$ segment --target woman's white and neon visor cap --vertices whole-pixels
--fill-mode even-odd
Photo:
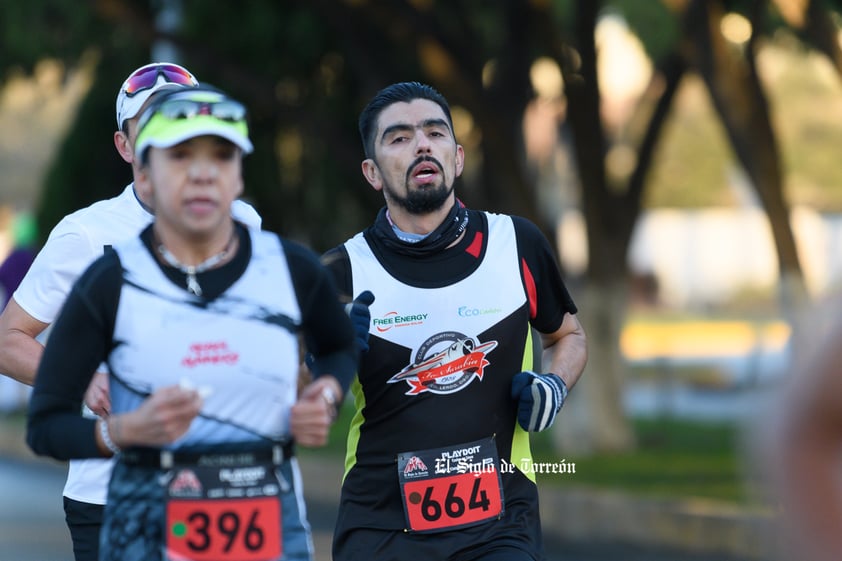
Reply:
[[[141,115],[138,122],[138,134],[135,145],[135,152],[143,161],[145,152],[149,147],[168,148],[193,138],[209,135],[224,138],[239,147],[246,154],[253,152],[253,146],[248,137],[248,130],[245,107],[240,103],[215,90],[204,90],[200,88],[181,89],[166,93],[152,103]]]

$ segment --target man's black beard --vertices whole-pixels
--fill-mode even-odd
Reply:
[[[398,195],[390,185],[385,184],[384,188],[389,197],[390,201],[406,210],[409,214],[418,215],[427,214],[441,209],[447,202],[454,189],[454,185],[448,186],[442,182],[441,184],[414,190],[408,190],[408,195],[405,197]]]

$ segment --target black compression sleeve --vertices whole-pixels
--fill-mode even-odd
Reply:
[[[62,460],[102,456],[96,445],[93,420],[81,417],[81,407],[85,391],[99,364],[104,361],[110,349],[121,281],[121,267],[115,252],[107,252],[85,271],[72,288],[58,317],[54,323],[39,366],[29,406],[27,436],[27,442],[35,453]]]
[[[316,377],[322,374],[330,374],[336,377],[343,389],[343,393],[347,391],[356,372],[357,356],[354,331],[349,318],[338,300],[336,288],[327,270],[319,261],[316,254],[303,246],[288,240],[282,240],[287,257],[302,313],[302,329],[307,350],[313,355],[314,362],[311,368]]]

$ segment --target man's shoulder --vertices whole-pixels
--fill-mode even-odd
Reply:
[[[56,225],[51,236],[62,234],[76,234],[88,237],[103,238],[103,242],[112,243],[128,236],[136,234],[151,221],[152,216],[143,209],[129,186],[118,196],[94,202],[88,206],[75,211],[67,215]]]
[[[529,219],[522,216],[502,213],[496,213],[488,211],[481,211],[481,215],[490,227],[501,224],[511,225],[519,235],[525,235],[530,237],[535,236],[543,236],[538,226]]]
[[[366,238],[368,233],[373,230],[371,226],[365,229],[356,233],[342,243],[326,251],[325,254],[339,252],[347,252],[347,247],[352,246],[363,245],[367,244]]]
[[[321,258],[322,263],[327,265],[349,260],[349,248],[354,251],[365,251],[368,247],[363,232],[359,232],[344,242],[327,250],[322,253]]]
[[[122,221],[126,215],[134,215],[142,217],[145,213],[133,193],[131,186],[128,186],[117,196],[110,198],[96,201],[85,207],[72,212],[65,216],[59,223],[71,224],[88,223],[95,223],[103,219],[107,220],[115,216],[120,216]]]

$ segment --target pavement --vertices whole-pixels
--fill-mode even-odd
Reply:
[[[767,510],[742,508],[734,504],[700,499],[665,499],[643,498],[618,492],[568,487],[562,489],[542,481],[539,474],[541,513],[547,551],[555,559],[555,552],[562,552],[565,559],[591,559],[697,561],[779,561],[775,515]],[[313,527],[317,558],[327,561],[332,527],[335,517],[342,467],[335,457],[312,451],[304,451],[300,457],[310,521]],[[35,461],[47,461],[35,457],[25,444],[21,420],[0,418],[0,455]],[[592,553],[601,549],[614,553],[603,556]],[[588,551],[588,555],[570,554],[579,550]],[[552,478],[553,474],[544,474],[543,478]]]

